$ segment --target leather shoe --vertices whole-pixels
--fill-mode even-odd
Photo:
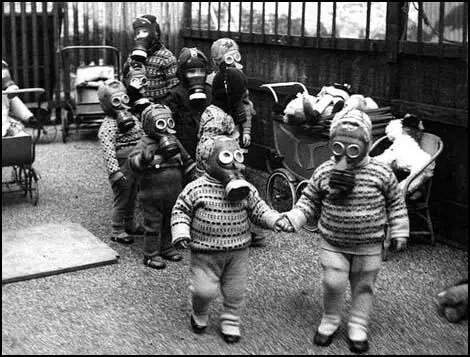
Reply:
[[[348,338],[349,350],[355,353],[363,353],[368,351],[369,349],[369,345],[367,340],[361,341],[354,341]]]
[[[164,259],[175,262],[181,261],[183,257],[182,256],[176,249],[172,248],[171,247],[170,249],[163,251],[161,255]]]
[[[240,341],[241,336],[237,335],[233,335],[221,333],[225,341],[225,342],[230,344],[232,343],[236,343]]]
[[[111,240],[122,244],[132,244],[134,241],[134,239],[126,233],[124,232],[117,235],[113,235],[111,236]]]
[[[321,334],[317,329],[317,332],[316,332],[313,340],[314,344],[320,346],[325,347],[329,346],[332,342],[338,330],[336,330],[333,334],[329,335]]]
[[[143,261],[144,265],[154,269],[158,269],[158,270],[166,268],[166,264],[160,256],[156,256],[152,257],[144,257]]]
[[[199,334],[201,334],[205,332],[207,326],[202,326],[197,324],[194,319],[193,315],[191,313],[190,324],[191,322],[191,327],[194,333]]]

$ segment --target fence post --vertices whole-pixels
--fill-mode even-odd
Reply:
[[[398,52],[401,33],[406,30],[406,23],[403,23],[402,8],[406,5],[405,2],[388,2],[387,5],[386,34],[386,43],[387,59],[389,66],[389,75],[390,83],[389,100],[395,99],[399,98],[400,91],[399,84],[400,82],[399,75]]]

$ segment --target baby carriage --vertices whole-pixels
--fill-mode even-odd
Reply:
[[[39,178],[38,174],[32,165],[35,160],[35,147],[40,134],[34,131],[32,135],[22,130],[18,135],[2,137],[2,167],[12,167],[11,179],[6,181],[2,181],[2,193],[22,193],[29,196],[33,205],[37,205],[39,197],[38,182]],[[42,94],[46,91],[41,88],[25,88],[7,92],[2,90],[2,94],[38,93]]]
[[[61,51],[62,60],[64,69],[70,70],[69,77],[66,78],[65,89],[65,108],[66,113],[62,113],[61,117],[62,139],[65,144],[71,127],[74,126],[77,132],[81,129],[98,129],[105,115],[101,108],[97,93],[99,87],[105,80],[114,78],[119,80],[120,76],[120,51],[116,48],[112,46],[101,45],[91,45],[87,46],[70,46],[64,47]],[[72,62],[73,59],[78,59],[77,50],[86,51],[91,51],[91,54],[104,52],[111,53],[111,64],[105,64],[104,56],[97,59],[97,63],[93,60],[87,65]]]
[[[292,209],[314,171],[319,165],[331,157],[328,145],[329,137],[329,125],[334,115],[327,116],[314,124],[308,123],[301,125],[285,123],[282,113],[273,112],[271,114],[273,127],[274,153],[268,159],[266,166],[270,172],[266,185],[266,200],[269,205],[280,212],[284,212]],[[390,106],[366,111],[373,121],[373,136],[383,136],[385,126],[393,117],[390,113]],[[279,83],[264,84],[260,86],[268,88],[271,92],[277,105],[279,105],[279,100],[275,88],[300,86],[307,93],[306,87],[302,83],[296,82]],[[304,228],[310,231],[315,230],[313,225],[307,224]]]

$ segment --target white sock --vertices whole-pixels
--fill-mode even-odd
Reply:
[[[356,322],[349,322],[348,325],[348,335],[351,341],[366,341],[367,339],[367,326],[364,325]]]
[[[323,335],[329,336],[333,334],[338,328],[341,321],[341,317],[337,315],[332,315],[324,314],[320,323],[320,325],[318,328],[318,332],[322,334]]]

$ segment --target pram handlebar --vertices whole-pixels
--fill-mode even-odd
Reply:
[[[45,89],[43,88],[23,88],[25,89],[21,89],[6,91],[8,90],[2,90],[2,95],[14,94],[29,93],[41,93],[41,94],[45,93]]]
[[[302,87],[303,90],[305,94],[308,94],[308,91],[306,87],[302,83],[298,82],[281,82],[279,83],[275,83],[263,84],[259,87],[265,87],[269,89],[273,95],[274,98],[276,103],[278,103],[278,97],[274,89],[274,88],[279,87],[286,87],[298,85],[298,86]]]

